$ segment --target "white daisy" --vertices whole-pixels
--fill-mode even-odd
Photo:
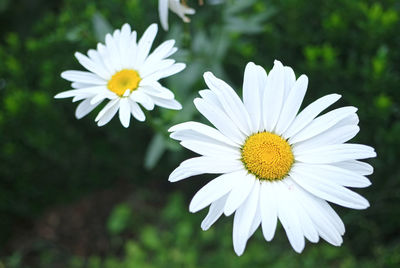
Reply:
[[[54,98],[66,98],[73,97],[73,102],[83,100],[78,106],[75,114],[78,119],[82,118],[98,106],[105,99],[110,100],[100,112],[95,119],[100,127],[108,123],[119,110],[119,119],[124,127],[129,127],[131,113],[138,121],[145,121],[145,116],[138,103],[148,110],[152,110],[156,105],[170,109],[178,110],[182,108],[179,102],[174,99],[174,95],[171,91],[160,84],[158,80],[180,72],[186,67],[184,63],[175,63],[175,60],[167,58],[177,51],[174,40],[165,41],[151,53],[149,53],[158,29],[156,24],[150,25],[137,43],[137,31],[131,31],[129,24],[124,24],[121,30],[117,29],[113,34],[106,34],[105,45],[98,43],[96,51],[92,49],[88,51],[88,57],[76,51],[75,58],[89,71],[81,71],[69,70],[62,73],[61,77],[71,82],[74,89],[57,94]]]
[[[305,238],[314,243],[318,242],[319,237],[336,246],[341,245],[345,229],[343,223],[327,201],[346,207],[356,209],[365,209],[370,205],[366,199],[345,187],[366,187],[370,185],[370,180],[364,176],[373,173],[372,166],[358,160],[377,156],[374,149],[365,145],[345,143],[359,133],[358,120],[355,107],[343,107],[318,116],[324,110],[339,99],[341,95],[333,94],[322,97],[311,104],[298,114],[308,83],[308,77],[302,74],[297,80],[292,69],[284,66],[277,60],[268,76],[263,68],[252,63],[247,64],[244,75],[243,92],[243,102],[229,85],[209,72],[204,74],[205,81],[210,89],[200,91],[201,98],[194,99],[195,106],[217,129],[195,122],[188,122],[176,125],[170,129],[172,138],[180,141],[182,146],[202,156],[185,160],[170,174],[169,181],[174,182],[199,174],[223,174],[208,182],[193,198],[188,209],[192,212],[196,212],[210,205],[209,212],[200,227],[205,231],[223,214],[228,216],[235,212],[233,227],[233,246],[237,255],[241,255],[244,251],[247,241],[261,224],[264,237],[268,241],[273,240],[278,218],[286,232],[290,243],[296,252],[301,252],[305,245]]]
[[[195,14],[195,10],[187,6],[185,2],[184,1],[176,0],[159,0],[159,7],[158,5],[160,21],[162,26],[164,30],[168,30],[168,9],[177,14],[183,21],[187,23],[191,21],[190,20],[186,15],[191,15]]]

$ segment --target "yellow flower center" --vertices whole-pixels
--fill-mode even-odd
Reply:
[[[242,148],[242,157],[241,159],[247,170],[261,180],[280,180],[287,176],[294,161],[294,157],[290,146],[286,140],[275,134],[268,132],[261,132],[252,135],[247,138]]]
[[[113,92],[122,97],[128,88],[132,93],[132,91],[137,89],[140,81],[141,81],[141,79],[137,71],[130,69],[124,69],[114,74],[109,81],[107,85],[108,89]]]

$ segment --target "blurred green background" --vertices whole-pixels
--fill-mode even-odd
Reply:
[[[174,58],[188,64],[186,70],[162,82],[175,92],[178,100],[185,106],[181,113],[157,108],[144,123],[135,121],[125,130],[116,118],[100,129],[94,122],[95,112],[81,120],[74,119],[75,105],[68,100],[53,100],[54,94],[70,88],[70,84],[59,77],[62,71],[70,69],[84,70],[72,56],[75,51],[85,52],[104,39],[105,33],[127,22],[141,35],[151,23],[158,22],[157,1],[133,0],[98,0],[94,1],[68,0],[0,0],[0,268],[33,267],[109,268],[152,267],[400,267],[400,152],[400,1],[296,0],[267,1],[263,0],[226,0],[224,4],[199,6],[196,0],[187,1],[197,11],[190,24],[185,24],[173,13],[169,14],[170,32],[159,31],[155,44],[171,38],[176,39],[180,49]],[[371,207],[364,211],[354,211],[334,206],[347,225],[343,246],[337,249],[323,241],[317,244],[308,243],[302,255],[294,253],[280,225],[272,243],[265,242],[260,230],[251,238],[243,257],[236,257],[231,244],[232,218],[221,218],[209,231],[203,232],[199,225],[207,210],[194,214],[188,213],[188,204],[192,196],[210,177],[203,176],[173,184],[167,182],[168,174],[190,154],[166,137],[165,130],[173,124],[189,120],[203,120],[195,110],[192,101],[198,90],[205,88],[201,73],[209,69],[227,81],[240,92],[244,68],[248,61],[253,61],[269,70],[276,58],[293,68],[298,76],[303,73],[308,75],[310,82],[304,106],[316,98],[334,92],[344,95],[336,106],[353,105],[359,108],[361,132],[353,141],[374,146],[379,157],[370,161],[376,172],[371,176],[372,186],[357,191],[369,199]]]

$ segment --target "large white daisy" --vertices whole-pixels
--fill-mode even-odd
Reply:
[[[168,30],[169,26],[168,25],[168,9],[169,9],[180,17],[183,21],[187,23],[190,22],[190,18],[185,15],[191,15],[195,14],[195,10],[191,8],[186,5],[185,1],[175,0],[159,0],[158,4],[159,14],[161,24],[164,30]]]
[[[297,80],[292,69],[283,65],[276,60],[274,66],[268,75],[263,68],[252,63],[247,64],[244,75],[243,92],[243,102],[229,85],[208,72],[203,75],[209,89],[200,91],[201,98],[195,98],[194,103],[199,112],[213,124],[215,128],[196,122],[187,122],[174,126],[170,129],[172,138],[180,141],[182,146],[201,155],[184,161],[170,174],[169,181],[174,182],[199,174],[223,174],[208,182],[193,198],[188,209],[192,212],[196,212],[210,205],[209,212],[200,227],[205,231],[223,214],[228,216],[235,212],[233,227],[233,246],[237,255],[241,255],[244,251],[247,241],[261,224],[264,237],[268,241],[272,240],[279,219],[295,252],[301,252],[305,245],[305,238],[314,243],[318,242],[319,237],[336,246],[341,245],[345,228],[343,222],[331,207],[327,201],[346,207],[356,209],[365,209],[370,205],[366,199],[345,187],[366,187],[370,185],[370,180],[364,176],[373,173],[372,166],[358,160],[377,156],[374,149],[365,145],[346,143],[359,132],[357,108],[350,106],[336,109],[321,115],[320,113],[339,99],[341,95],[335,94],[327,95],[313,102],[298,114],[308,83],[308,77],[302,74]]]
[[[66,98],[73,97],[73,102],[83,100],[78,106],[75,114],[78,119],[82,118],[98,106],[104,100],[109,100],[95,119],[100,127],[108,123],[119,110],[119,119],[124,127],[128,127],[131,115],[140,121],[145,121],[145,116],[138,103],[148,110],[152,110],[156,105],[170,109],[178,110],[182,108],[179,102],[174,99],[174,95],[171,91],[160,84],[158,80],[180,72],[185,68],[185,64],[167,58],[177,51],[174,40],[165,41],[151,53],[149,53],[158,29],[156,24],[150,25],[137,43],[137,31],[131,31],[129,24],[124,24],[121,30],[115,30],[113,34],[106,34],[105,45],[99,42],[96,50],[88,50],[88,57],[76,51],[75,57],[88,71],[69,70],[62,73],[61,77],[71,82],[74,89],[57,94],[54,98]]]

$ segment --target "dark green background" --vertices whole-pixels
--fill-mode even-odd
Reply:
[[[124,129],[116,118],[100,129],[94,122],[95,112],[81,120],[74,119],[75,105],[68,100],[53,100],[54,95],[70,87],[69,83],[60,78],[60,72],[70,69],[83,69],[72,56],[75,51],[85,52],[103,39],[106,32],[128,22],[141,35],[151,23],[158,22],[157,1],[131,0],[124,1],[110,0],[90,1],[0,0],[0,267],[293,267],[400,267],[400,171],[399,167],[400,129],[400,2],[395,0],[379,1],[318,0],[244,1],[227,1],[223,4],[198,6],[197,1],[188,1],[197,11],[190,24],[183,24],[175,14],[170,13],[170,32],[160,30],[155,43],[160,44],[164,39],[175,38],[180,49],[175,58],[188,64],[186,70],[162,82],[175,92],[184,109],[181,113],[157,108],[143,124],[134,120],[129,129]],[[239,258],[234,254],[231,239],[232,218],[222,218],[206,233],[199,228],[206,211],[195,214],[188,213],[189,198],[209,179],[205,176],[173,184],[167,182],[168,174],[190,154],[165,137],[165,130],[173,124],[189,120],[203,120],[194,109],[192,102],[198,90],[205,88],[201,73],[211,70],[234,86],[240,94],[244,67],[248,61],[253,61],[269,70],[275,58],[294,68],[297,75],[307,74],[310,81],[305,103],[329,93],[338,93],[343,96],[336,106],[353,105],[358,107],[361,131],[353,141],[370,145],[376,149],[378,157],[370,161],[376,170],[371,177],[372,186],[357,191],[368,198],[372,207],[362,211],[354,211],[334,206],[347,225],[343,247],[336,248],[322,241],[317,244],[308,243],[302,255],[293,252],[280,226],[272,243],[265,242],[259,230],[249,242],[244,255]]]

